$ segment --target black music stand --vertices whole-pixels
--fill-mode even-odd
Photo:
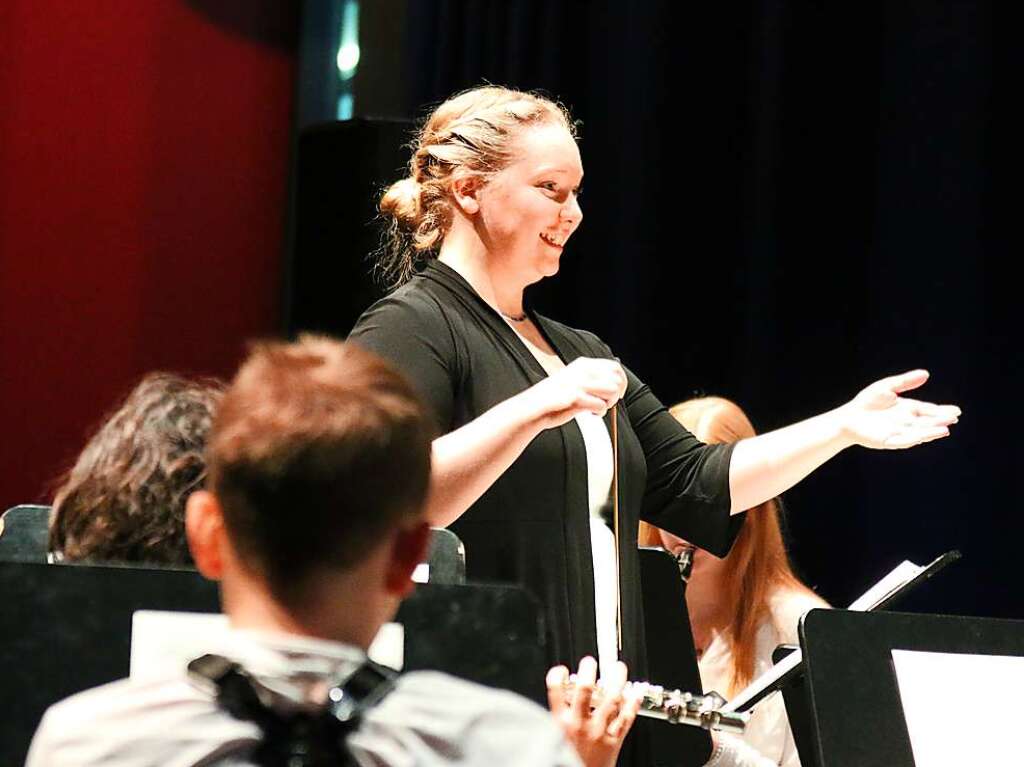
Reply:
[[[874,611],[886,608],[903,599],[918,586],[926,582],[950,564],[959,560],[962,556],[956,549],[944,553],[936,558],[927,565],[918,569],[914,575],[907,580],[897,582],[889,591],[861,609]],[[799,678],[803,673],[803,664],[798,659],[796,663],[791,663],[781,674],[776,668],[774,679],[764,685],[755,693],[746,696],[745,691],[737,694],[742,700],[733,699],[727,707],[740,711],[750,710],[757,702],[776,691],[799,686]],[[773,653],[773,664],[778,664],[797,647],[793,645],[779,645]]]
[[[32,735],[46,707],[69,695],[128,675],[129,668],[132,614],[139,609],[180,610],[199,612],[219,612],[217,587],[194,572],[0,562],[0,666],[3,670],[4,714],[0,719],[0,765],[23,764]]]
[[[429,567],[427,582],[445,584],[465,584],[465,552],[464,545],[460,538],[452,531],[444,528],[431,528],[431,537],[427,563]]]
[[[782,681],[779,689],[783,697],[789,724],[800,759],[801,767],[820,767],[814,738],[813,723],[810,707],[808,703],[808,694],[802,663],[800,669]],[[777,646],[772,656],[772,664],[777,664],[792,652],[799,649],[798,645],[784,644]]]
[[[892,649],[976,655],[1024,656],[1024,621],[922,614],[813,609],[801,621],[799,629],[804,669],[801,694],[790,691],[785,703],[791,720],[802,718],[806,725],[802,733],[793,732],[804,767],[916,767],[892,659]],[[972,679],[949,679],[950,705],[958,704],[972,688]],[[985,722],[980,712],[976,719],[966,716],[964,727],[974,727]]]
[[[675,558],[664,549],[656,547],[639,547],[648,671],[648,681],[666,688],[673,688],[695,693],[703,693],[685,598],[685,588]],[[707,731],[687,725],[677,725],[654,719],[639,718],[634,727],[647,730],[651,751],[651,764],[655,767],[698,767],[706,762],[712,750],[711,736]]]
[[[48,540],[48,525],[50,510],[49,505],[23,504],[9,508],[0,518],[2,525],[0,532],[0,561],[47,562]]]
[[[217,586],[193,571],[121,567],[0,562],[0,666],[3,670],[4,714],[0,719],[0,765],[23,764],[34,729],[47,707],[68,695],[129,675],[132,615],[139,609],[202,612],[219,612]],[[395,620],[405,625],[405,670],[439,670],[492,686],[513,690],[540,702],[547,701],[543,682],[546,669],[546,652],[541,610],[535,599],[520,587],[422,584],[402,605]]]

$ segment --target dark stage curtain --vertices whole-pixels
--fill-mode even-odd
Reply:
[[[596,331],[669,403],[702,392],[729,396],[744,406],[762,431],[839,404],[875,377],[923,366],[934,375],[921,396],[961,404],[965,417],[947,440],[896,455],[851,449],[787,495],[792,549],[802,574],[830,601],[843,606],[903,557],[922,562],[949,548],[960,548],[965,558],[906,602],[906,609],[1013,617],[1024,611],[1024,586],[1014,566],[1024,527],[1017,501],[1016,472],[1021,470],[1018,341],[1014,271],[1022,240],[1013,220],[1020,126],[1014,112],[1022,54],[1003,6],[982,2],[899,2],[880,4],[780,2],[716,3],[451,0],[410,4],[406,22],[406,99],[410,117],[455,91],[487,81],[548,92],[567,103],[582,123],[585,222],[567,249],[561,275],[535,288],[535,303],[555,318]]]

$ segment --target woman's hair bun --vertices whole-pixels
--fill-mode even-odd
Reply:
[[[380,201],[380,211],[383,215],[393,217],[404,228],[413,230],[417,228],[422,212],[421,198],[422,186],[412,178],[407,177],[396,182],[387,189]]]

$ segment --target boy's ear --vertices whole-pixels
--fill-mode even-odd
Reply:
[[[415,587],[415,583],[412,579],[413,572],[417,566],[426,560],[431,536],[431,529],[425,521],[412,527],[398,530],[392,543],[391,554],[386,583],[388,590],[399,597],[406,597]]]
[[[208,491],[201,490],[195,492],[188,498],[185,516],[185,527],[188,544],[197,568],[204,577],[213,580],[221,580],[224,567],[224,546],[228,545],[222,510],[217,497]]]

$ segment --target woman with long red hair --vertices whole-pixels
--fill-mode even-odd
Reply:
[[[686,591],[686,599],[703,688],[731,697],[771,666],[771,654],[777,645],[797,642],[797,623],[802,614],[813,608],[829,606],[794,575],[783,540],[778,499],[771,499],[750,510],[731,551],[722,560],[696,547],[693,551],[693,563]],[[796,767],[800,764],[781,697],[775,696],[757,706],[743,739],[717,734],[719,755],[707,764]],[[756,435],[748,416],[734,402],[716,397],[688,400],[670,409],[673,416],[705,444],[732,443]],[[691,544],[657,527],[640,522],[639,545],[661,546],[676,555]]]

